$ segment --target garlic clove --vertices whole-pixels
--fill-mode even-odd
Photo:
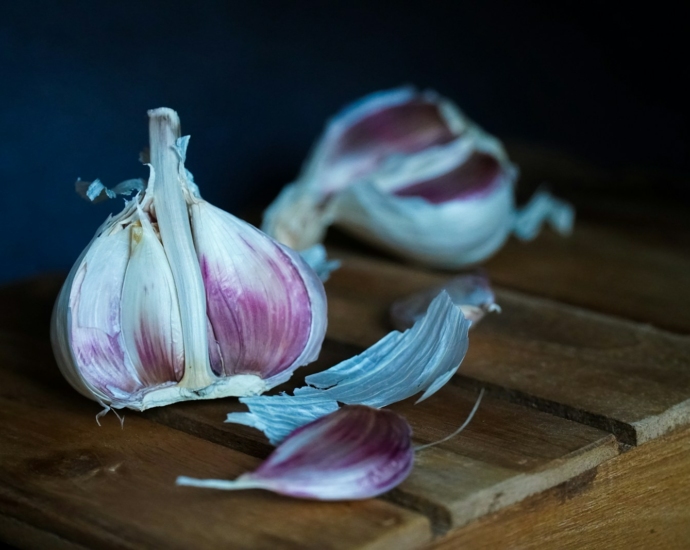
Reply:
[[[131,239],[131,250],[121,294],[121,318],[123,342],[140,380],[148,387],[168,383],[178,382],[184,374],[184,351],[182,339],[182,326],[173,277],[162,244],[147,217],[142,214],[137,222],[130,227]]]
[[[457,276],[440,285],[426,289],[395,301],[390,307],[390,316],[393,326],[398,330],[405,330],[411,327],[425,315],[429,306],[435,297],[445,291],[456,306],[471,323],[471,329],[489,312],[501,312],[500,308],[495,302],[495,297],[487,276],[483,271]]]
[[[355,405],[347,406],[297,429],[286,438],[256,471],[242,475],[234,481],[178,477],[177,485],[233,490],[258,488],[293,497],[323,500],[347,500],[371,498],[394,488],[408,476],[413,466],[414,454],[411,443],[411,428],[403,418],[390,411]]]
[[[346,108],[329,122],[326,130],[305,170],[309,179],[317,180],[321,197],[329,196],[348,186],[354,181],[374,172],[394,156],[409,155],[451,142],[466,130],[467,124],[463,115],[448,102],[432,91],[419,92],[410,86],[370,94]]]
[[[531,222],[515,207],[514,188],[518,170],[509,160],[502,144],[471,121],[451,102],[432,92],[418,92],[410,87],[367,96],[331,120],[297,181],[285,188],[264,214],[264,231],[300,251],[323,240],[328,225],[336,225],[365,241],[407,259],[436,267],[453,269],[479,263],[498,250],[512,232],[534,238],[543,220],[547,220],[560,232],[566,235],[572,223],[572,208],[561,202],[558,210],[542,211],[538,222]],[[562,214],[567,206],[569,214]]]
[[[54,311],[51,327],[51,338],[60,370],[72,385],[81,393],[102,403],[116,400],[115,396],[140,390],[143,386],[126,352],[121,332],[120,298],[129,256],[130,228],[119,228],[118,222],[109,222],[104,225],[72,269],[60,294]]]
[[[196,201],[190,208],[195,247],[201,268],[207,300],[207,313],[220,354],[224,376],[239,374],[254,374],[266,380],[278,376],[282,379],[296,368],[315,359],[326,329],[325,297],[321,283],[313,282],[314,274],[292,251],[287,250],[250,225],[204,201]]]
[[[429,397],[444,385],[458,369],[467,351],[469,322],[445,293],[432,300],[428,313],[410,329],[402,333],[393,331],[360,354],[324,371],[306,377],[307,386],[296,389],[292,396],[286,394],[267,396],[244,397],[239,400],[248,406],[249,412],[229,413],[226,421],[250,426],[261,430],[273,444],[279,443],[293,430],[337,409],[340,403],[352,405],[359,404],[380,408],[420,393],[419,402]]]

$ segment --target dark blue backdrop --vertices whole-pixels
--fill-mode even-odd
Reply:
[[[183,131],[192,135],[188,161],[206,198],[232,212],[269,200],[295,173],[326,118],[344,104],[370,91],[410,83],[434,88],[456,100],[467,113],[496,135],[552,144],[608,166],[637,165],[687,172],[687,90],[680,87],[686,62],[683,18],[655,4],[655,13],[603,8],[587,9],[580,3],[472,1],[412,2],[374,0],[284,2],[261,0],[242,2],[139,2],[3,2],[0,10],[0,174],[3,192],[0,239],[0,282],[49,270],[67,270],[107,213],[122,203],[91,206],[73,194],[73,180],[100,178],[108,184],[145,173],[136,158],[146,140],[146,109],[164,105],[177,109],[183,120]]]

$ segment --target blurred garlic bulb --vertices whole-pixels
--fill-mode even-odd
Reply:
[[[81,393],[109,408],[145,409],[184,400],[256,395],[288,379],[296,368],[317,358],[326,329],[326,301],[322,283],[297,253],[277,243],[252,226],[204,201],[184,164],[188,138],[179,138],[179,119],[174,111],[163,108],[149,111],[151,174],[147,186],[127,183],[125,190],[142,189],[117,216],[109,217],[76,262],[57,299],[51,326],[51,339],[59,367],[68,381]],[[111,192],[96,181],[84,191],[93,199]]]
[[[483,261],[501,247],[521,219],[514,202],[514,185],[519,171],[509,160],[501,143],[468,119],[453,103],[431,91],[420,92],[407,87],[369,95],[345,109],[328,123],[325,133],[319,140],[297,181],[287,186],[265,213],[262,229],[283,243],[300,251],[322,241],[328,225],[335,224],[363,240],[411,260],[442,268],[455,268]],[[545,194],[539,210],[532,209],[530,218],[521,224],[520,236],[534,236],[545,219],[561,232],[568,233],[572,227],[573,212],[570,206]]]

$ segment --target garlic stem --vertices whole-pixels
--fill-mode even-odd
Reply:
[[[176,112],[168,107],[148,111],[149,119],[150,157],[154,175],[153,188],[155,212],[159,230],[175,283],[182,322],[182,337],[184,348],[185,371],[180,386],[193,390],[203,389],[215,382],[216,378],[211,369],[209,358],[207,330],[206,299],[201,271],[194,247],[187,205],[183,192],[178,167],[180,160],[174,148],[180,135],[180,122]]]

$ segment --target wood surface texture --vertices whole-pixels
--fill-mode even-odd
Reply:
[[[540,550],[546,548],[565,550],[625,548],[623,549],[682,549],[690,547],[690,524],[688,513],[690,506],[690,489],[687,481],[690,477],[690,431],[686,428],[668,436],[633,449],[568,482],[498,513],[489,515],[439,540],[431,547],[435,550],[449,550],[459,548],[466,550],[506,548]]]
[[[499,288],[496,299],[503,309],[501,314],[490,314],[472,331],[469,351],[460,371],[460,375],[489,386],[493,391],[509,399],[609,431],[628,444],[639,444],[690,422],[690,339],[645,325],[610,317],[580,308]],[[414,269],[389,260],[360,256],[336,249],[334,255],[343,259],[343,266],[327,284],[332,311],[328,333],[330,337],[365,347],[377,340],[389,330],[388,311],[392,302],[411,293],[444,282],[450,275]]]
[[[141,413],[125,412],[123,426],[112,413],[95,423],[100,406],[76,394],[59,375],[48,341],[48,317],[63,277],[47,275],[0,288],[0,540],[19,548],[233,548],[286,549],[663,548],[690,548],[690,324],[689,259],[683,248],[690,240],[680,215],[669,217],[674,236],[650,228],[655,211],[636,207],[615,209],[615,224],[598,214],[565,178],[554,185],[581,197],[591,219],[579,222],[570,240],[545,232],[531,244],[512,241],[486,265],[503,312],[489,315],[471,331],[469,352],[458,374],[434,396],[417,405],[413,399],[391,406],[412,424],[415,444],[437,441],[462,424],[482,387],[488,391],[468,428],[452,440],[417,453],[413,474],[397,488],[380,498],[357,502],[325,503],[291,499],[261,491],[222,492],[174,486],[175,476],[233,478],[257,466],[273,449],[259,431],[223,422],[227,412],[245,410],[236,399],[183,403]],[[326,285],[329,302],[329,334],[318,362],[299,370],[283,391],[301,385],[305,376],[357,354],[391,330],[387,311],[394,300],[449,278],[450,274],[406,265],[336,238],[330,252],[344,263]],[[621,220],[639,220],[639,226],[621,226]],[[549,166],[540,156],[534,164]]]

